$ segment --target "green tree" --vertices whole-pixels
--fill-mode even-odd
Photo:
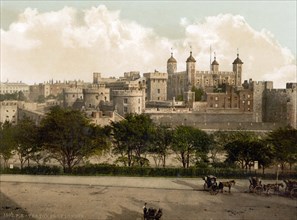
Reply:
[[[224,146],[229,143],[229,136],[228,132],[222,131],[217,131],[210,135],[211,142],[210,149],[210,157],[213,163],[217,163],[219,162],[218,155],[224,153],[225,151]]]
[[[272,164],[274,160],[274,146],[270,145],[258,135],[252,132],[242,131],[237,131],[226,135],[226,137],[221,141],[223,142],[227,141],[227,143],[224,147],[227,153],[227,163],[240,163],[241,168],[250,169],[254,161],[258,161],[258,164],[262,167],[263,173],[266,167]],[[229,139],[229,141],[225,139]]]
[[[163,168],[166,166],[166,158],[168,154],[168,152],[172,143],[172,137],[173,133],[171,129],[165,126],[161,125],[158,126],[156,126],[156,128],[154,131],[153,139],[151,144],[149,148],[149,153],[153,155],[152,156],[154,160],[156,166],[160,166],[161,163]]]
[[[209,149],[210,141],[209,137],[205,132],[195,128],[188,126],[179,126],[173,131],[172,146],[172,150],[176,153],[177,157],[177,158],[182,164],[183,168],[188,168],[192,159],[196,160],[196,162],[199,161],[204,158],[207,153]]]
[[[19,91],[18,94],[18,100],[21,101],[26,101],[27,99],[23,92],[21,91]]]
[[[227,157],[226,162],[230,163],[234,163],[238,162],[241,166],[243,168],[244,168],[248,169],[251,164],[253,161],[252,145],[251,142],[258,139],[254,132],[238,131],[230,133],[229,133],[227,137],[228,137],[229,141],[228,142],[224,147],[227,153]]]
[[[25,163],[26,162],[27,162],[29,167],[30,158],[34,155],[33,154],[39,150],[38,147],[37,131],[38,131],[37,127],[34,122],[30,119],[26,117],[22,120],[20,120],[16,126],[15,136],[14,136],[16,144],[16,145],[15,149],[20,161],[22,170]]]
[[[201,88],[196,88],[194,85],[191,90],[191,91],[195,93],[195,101],[202,101],[204,93],[203,89]]]
[[[13,156],[13,152],[15,145],[14,132],[14,128],[10,122],[6,121],[2,124],[0,124],[0,154],[4,161],[4,167],[7,167],[8,165],[8,160]]]
[[[64,172],[71,172],[73,167],[79,164],[83,159],[93,155],[96,150],[101,147],[103,147],[98,145],[97,127],[91,125],[89,120],[87,118],[82,112],[75,110],[63,109],[58,106],[54,106],[51,110],[41,122],[40,126],[39,133],[40,142],[51,155],[55,159],[63,166]]]
[[[39,95],[36,101],[39,103],[44,103],[46,99],[45,99],[44,95]]]
[[[280,128],[269,133],[267,139],[268,143],[269,143],[274,146],[275,150],[275,157],[277,162],[281,164],[282,171],[283,169],[284,171],[285,164],[288,163],[291,170],[292,165],[297,162],[297,130],[293,128],[289,127],[285,127],[287,128]]]
[[[125,119],[119,122],[112,122],[111,126],[113,141],[113,152],[118,155],[120,155],[119,160],[126,166],[132,166],[134,165],[143,166],[148,164],[148,160],[146,158],[146,154],[151,143],[154,129],[155,126],[149,116],[143,114],[139,115],[133,114],[128,114]]]

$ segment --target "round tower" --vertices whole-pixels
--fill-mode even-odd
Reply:
[[[235,74],[235,86],[241,86],[242,82],[242,65],[243,63],[239,57],[239,53],[237,53],[237,57],[232,64],[233,64],[233,71]]]
[[[219,70],[219,64],[216,60],[216,55],[214,52],[214,60],[211,65],[211,70],[212,72],[217,73]]]
[[[173,57],[173,53],[171,53],[171,57],[168,59],[167,64],[167,72],[168,74],[172,74],[176,72],[177,70],[177,62],[175,58]]]

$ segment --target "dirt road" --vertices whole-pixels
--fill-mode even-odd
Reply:
[[[1,203],[1,219],[76,219],[121,220],[142,220],[142,207],[145,201],[148,203],[148,207],[163,208],[163,215],[162,220],[171,220],[222,219],[235,219],[262,220],[287,219],[297,220],[297,200],[275,195],[271,196],[261,195],[261,196],[245,192],[248,185],[248,180],[238,180],[230,195],[226,192],[213,196],[208,192],[202,191],[203,181],[198,179],[176,178],[144,178],[122,177],[52,177],[32,176],[20,176],[2,175],[0,178],[1,195],[0,199]]]

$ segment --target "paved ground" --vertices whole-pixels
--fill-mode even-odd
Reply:
[[[166,220],[227,219],[247,219],[251,220],[280,219],[288,219],[297,220],[297,200],[275,195],[271,196],[264,195],[260,196],[250,193],[245,192],[249,184],[248,180],[236,180],[236,184],[231,194],[226,192],[213,196],[202,190],[204,181],[200,179],[176,178],[152,178],[130,177],[83,177],[61,176],[35,176],[13,175],[0,175],[0,181],[1,195],[0,193],[1,208],[0,219],[77,219],[138,220],[142,219],[142,207],[144,202],[147,202],[149,206],[157,208],[162,207],[164,215],[162,219]],[[265,183],[275,181],[263,181]]]

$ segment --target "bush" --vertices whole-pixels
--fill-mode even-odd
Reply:
[[[73,175],[88,176],[103,175],[116,176],[120,176],[159,177],[199,177],[209,175],[213,175],[219,178],[247,178],[251,176],[258,176],[265,179],[276,179],[276,174],[264,174],[247,171],[241,169],[229,168],[203,167],[177,168],[169,168],[147,167],[130,167],[120,166],[105,164],[89,164],[82,166],[74,167],[71,174]],[[1,174],[20,174],[43,175],[59,175],[63,174],[62,168],[57,166],[34,166],[30,167],[26,167],[21,170],[17,166],[12,169],[6,168],[1,170]],[[297,179],[297,172],[293,172],[289,173],[279,173],[279,180],[288,179]]]
[[[12,168],[14,169],[6,168],[2,170],[1,171],[2,174],[21,174],[40,175],[57,175],[62,174],[62,170],[61,167],[57,166],[27,166],[29,167],[25,167],[21,170],[20,168],[16,167]]]

